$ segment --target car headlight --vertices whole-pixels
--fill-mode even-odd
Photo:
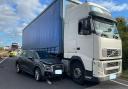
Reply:
[[[52,71],[52,66],[50,65],[44,65],[46,71]]]

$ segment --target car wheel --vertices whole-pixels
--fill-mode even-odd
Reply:
[[[84,68],[81,64],[80,62],[73,62],[71,65],[71,69],[70,73],[73,80],[75,82],[79,84],[83,85],[85,80],[84,75],[85,77],[85,72]]]
[[[36,82],[37,81],[41,81],[42,79],[41,70],[38,68],[36,68],[34,74]]]
[[[21,69],[19,64],[16,64],[16,72],[19,73],[21,72]]]

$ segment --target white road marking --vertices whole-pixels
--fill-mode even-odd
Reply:
[[[128,85],[114,80],[110,80],[113,82],[124,86],[128,87]]]
[[[7,58],[3,58],[5,59],[2,59],[2,61],[0,61],[0,64],[4,62]]]
[[[128,81],[127,80],[119,79],[117,79],[123,81],[128,83]]]

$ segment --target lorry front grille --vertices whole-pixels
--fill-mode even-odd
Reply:
[[[111,70],[106,70],[105,74],[110,74],[119,72],[119,69],[115,69]]]
[[[104,63],[104,74],[109,75],[107,74],[118,73],[119,72],[121,67],[119,66],[121,66],[121,62],[120,61],[116,61],[114,62],[110,62]]]
[[[109,62],[111,63],[107,63],[107,67],[110,67],[119,66],[119,62]]]
[[[107,57],[114,57],[121,56],[121,50],[119,49],[107,49]]]

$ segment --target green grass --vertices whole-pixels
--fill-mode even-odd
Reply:
[[[128,80],[128,69],[126,70],[124,70],[121,76],[121,78]]]

